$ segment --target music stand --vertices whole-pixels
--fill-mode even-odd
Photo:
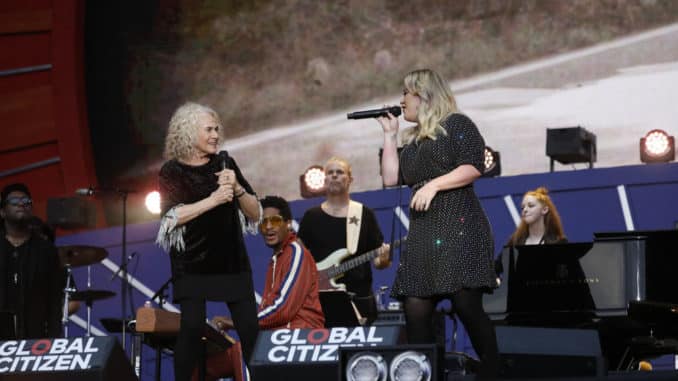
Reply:
[[[346,291],[336,290],[320,290],[319,297],[325,319],[325,328],[338,327],[343,327],[360,326],[366,320],[360,314],[353,302],[350,295]]]

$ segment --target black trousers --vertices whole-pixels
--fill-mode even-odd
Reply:
[[[206,322],[205,300],[193,299],[184,299],[180,301],[181,315],[181,324],[174,352],[174,368],[176,381],[187,381],[191,379],[194,369],[205,359],[204,346],[201,339]],[[240,339],[245,361],[248,363],[253,351],[259,329],[256,304],[253,296],[242,300],[227,303],[236,330]]]

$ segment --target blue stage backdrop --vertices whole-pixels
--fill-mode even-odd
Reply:
[[[568,238],[573,242],[592,241],[594,232],[611,231],[667,229],[676,228],[678,221],[678,208],[675,203],[678,192],[678,164],[645,165],[481,179],[477,181],[475,187],[492,225],[497,255],[516,227],[517,212],[524,192],[542,186],[547,186],[561,215]],[[154,244],[158,222],[128,226],[127,232],[127,254],[135,253],[129,264],[130,280],[133,288],[132,299],[127,308],[128,314],[132,316],[131,310],[143,305],[170,276],[169,256]],[[100,318],[121,318],[120,278],[111,279],[121,261],[121,228],[117,227],[60,237],[57,245],[90,245],[103,247],[110,253],[105,260],[91,267],[91,288],[109,290],[118,293],[114,298],[95,302],[92,311],[93,335],[110,335],[101,324]],[[353,194],[352,197],[374,209],[387,241],[391,241],[393,235],[397,238],[407,233],[409,222],[407,205],[411,194],[408,188],[371,191]],[[247,236],[246,242],[253,269],[255,290],[261,292],[271,252],[259,236]],[[456,343],[452,341],[451,325],[448,320],[447,329],[448,349],[473,353],[469,340],[462,328],[457,332]],[[383,271],[374,271],[374,287],[391,286],[398,259],[396,252],[395,265]],[[84,307],[70,320],[70,336],[85,335],[83,329],[87,314]],[[145,348],[143,358],[142,379],[153,379],[155,353]],[[320,203],[320,199],[293,201],[291,205],[294,218],[299,221],[305,210]],[[87,288],[87,267],[73,270],[77,285],[80,290]],[[163,354],[163,379],[172,379],[171,357]],[[208,316],[227,313],[227,306],[215,303],[208,306]],[[673,362],[668,359],[656,365],[660,367],[673,367]],[[178,311],[176,305],[168,304],[167,309]]]

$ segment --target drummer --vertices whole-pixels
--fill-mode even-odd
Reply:
[[[53,243],[31,230],[32,208],[31,194],[26,184],[16,183],[5,186],[0,193],[0,215],[2,222],[0,229],[0,340],[15,339],[30,339],[46,337],[59,337],[61,332],[61,317],[64,280],[64,271],[60,266],[56,248]]]

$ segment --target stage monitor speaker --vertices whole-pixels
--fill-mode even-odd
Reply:
[[[96,210],[94,204],[90,201],[81,197],[68,197],[64,198],[52,198],[48,199],[47,212],[47,220],[50,225],[65,229],[88,228],[92,228],[96,226]]]
[[[0,379],[4,381],[30,381],[34,380],[49,381],[134,381],[138,379],[133,370],[129,361],[115,339],[111,337],[76,337],[65,339],[49,339],[6,341],[0,342]]]
[[[346,347],[340,349],[339,362],[339,372],[335,379],[345,381],[370,380],[390,381],[401,380],[438,381],[438,377],[444,373],[440,368],[444,362],[438,360],[439,352],[443,349],[433,344],[412,345],[404,345],[380,347]]]
[[[601,350],[598,334],[596,330],[574,329],[564,329],[496,326],[497,340],[501,363],[499,376],[507,378],[569,377],[592,376],[604,376],[606,372],[605,363]]]

